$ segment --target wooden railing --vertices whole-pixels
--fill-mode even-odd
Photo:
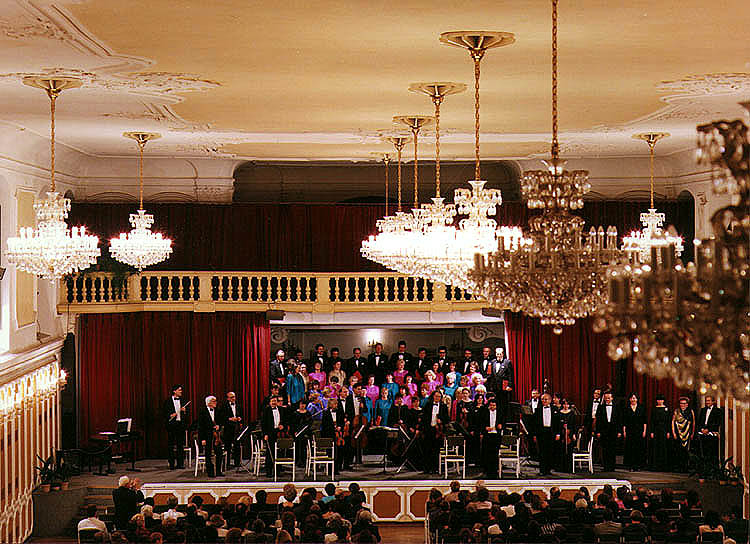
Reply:
[[[106,273],[83,274],[62,281],[58,306],[58,311],[77,313],[152,310],[185,310],[202,311],[278,309],[292,311],[313,312],[399,310],[420,311],[448,311],[460,309],[477,309],[482,307],[482,301],[460,289],[394,273],[302,273],[280,272],[206,272],[164,271],[160,272],[147,272],[125,278]]]

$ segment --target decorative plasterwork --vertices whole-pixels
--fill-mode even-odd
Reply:
[[[658,91],[671,93],[663,100],[668,101],[675,97],[696,97],[716,95],[737,94],[745,95],[750,93],[750,73],[710,73],[708,74],[689,75],[680,79],[669,81],[663,81],[656,86]]]
[[[472,342],[479,343],[483,342],[489,338],[504,338],[504,326],[502,325],[491,326],[479,325],[472,326],[467,329],[467,335]]]
[[[35,17],[29,14],[18,17],[14,19],[8,19],[4,18],[0,19],[0,33],[8,38],[15,39],[44,38],[64,41],[72,38],[71,34],[50,20],[40,16]]]
[[[27,77],[47,78],[52,77],[74,77],[82,80],[84,87],[109,91],[134,93],[142,96],[178,102],[182,99],[180,94],[188,92],[203,91],[220,86],[220,83],[204,79],[192,74],[171,73],[165,72],[140,72],[123,75],[101,74],[74,68],[46,68],[38,72],[20,72],[0,74],[0,79],[16,79],[21,80]]]

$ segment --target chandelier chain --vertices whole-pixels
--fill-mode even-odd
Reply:
[[[383,161],[385,165],[385,216],[388,216],[389,204],[389,172],[390,156],[386,153],[383,158]]]
[[[143,159],[144,149],[146,144],[146,140],[138,139],[137,141],[139,149],[139,202],[140,204],[139,209],[143,209]]]
[[[552,159],[557,160],[559,153],[558,126],[558,30],[558,14],[557,10],[558,0],[552,0],[552,86],[552,146],[551,151]]]
[[[55,124],[56,104],[56,100],[59,95],[60,91],[59,89],[55,88],[53,83],[51,83],[50,87],[46,89],[48,95],[50,99],[50,112],[51,116],[50,131],[50,145],[51,167],[51,192],[55,192],[56,188],[55,177]]]
[[[440,106],[444,96],[438,93],[432,98],[435,106],[435,142],[436,164],[436,197],[440,198],[441,193],[440,182],[441,184],[440,175]]]
[[[650,207],[654,209],[654,159],[656,139],[652,135],[647,141],[648,147],[649,145],[650,155]]]
[[[418,136],[420,129],[418,122],[416,122],[412,127],[413,138],[414,144],[414,208],[418,208]]]
[[[480,54],[472,51],[472,57],[474,61],[475,89],[475,180],[480,180],[480,63],[484,52],[482,50]]]
[[[403,143],[399,144],[396,144],[397,154],[397,183],[398,205],[398,212],[402,212],[402,155]]]

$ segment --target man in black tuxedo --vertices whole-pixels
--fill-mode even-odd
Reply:
[[[421,418],[421,428],[424,440],[424,450],[426,454],[425,461],[425,474],[436,473],[440,473],[439,460],[439,452],[445,431],[446,427],[450,421],[450,416],[448,408],[442,401],[442,394],[440,390],[435,390],[422,411]]]
[[[219,415],[216,409],[217,402],[216,397],[211,395],[205,398],[205,407],[200,410],[198,414],[198,433],[200,442],[203,447],[205,458],[206,470],[208,477],[223,476],[222,470],[223,448],[221,442],[217,443],[216,437],[221,433],[221,429]],[[216,465],[213,464],[215,459]]]
[[[325,438],[329,438],[333,440],[335,447],[334,473],[339,475],[345,455],[345,444],[339,445],[338,440],[339,436],[343,437],[347,429],[347,422],[344,410],[339,404],[337,398],[331,398],[328,402],[328,408],[324,411],[321,426],[321,436]]]
[[[390,358],[389,363],[389,367],[387,372],[392,372],[397,369],[397,364],[399,360],[403,360],[405,365],[405,369],[411,369],[413,365],[412,361],[413,357],[411,354],[406,351],[407,344],[404,340],[400,340],[398,344],[397,352],[393,353]],[[376,383],[382,383],[381,381]]]
[[[285,380],[286,374],[286,355],[283,349],[279,349],[276,353],[275,359],[271,360],[269,374],[271,384],[275,382],[281,383]]]
[[[178,469],[184,469],[185,432],[187,427],[187,407],[182,400],[183,389],[181,385],[176,385],[172,387],[170,397],[163,402],[162,415],[166,426],[168,441],[168,461],[170,470],[175,469],[175,464]]]
[[[536,387],[531,390],[531,398],[527,399],[524,403],[525,406],[531,409],[531,414],[522,414],[521,418],[529,436],[529,453],[533,460],[538,459],[538,445],[535,440],[536,432],[536,413],[541,404],[539,391]]]
[[[453,360],[447,356],[447,347],[443,345],[438,347],[437,359],[439,366],[446,374],[449,370],[450,362]],[[461,369],[456,365],[456,371],[460,373]]]
[[[332,369],[336,361],[341,361],[342,365],[341,365],[343,370],[345,366],[345,362],[340,356],[340,349],[337,347],[331,347],[328,359],[328,363],[331,369]]]
[[[273,476],[273,463],[274,447],[279,433],[285,430],[286,423],[282,416],[282,412],[278,405],[279,396],[272,396],[269,400],[269,404],[263,411],[261,418],[261,427],[264,440],[266,443],[266,457],[265,464],[266,474],[269,478]]]
[[[374,348],[374,352],[368,356],[367,373],[375,376],[377,385],[385,382],[385,376],[388,371],[388,356],[383,351],[383,345],[378,342]]]
[[[514,381],[514,370],[512,361],[505,356],[504,348],[496,348],[495,353],[495,359],[489,364],[494,378],[494,382],[500,410],[506,418],[509,413],[510,400],[515,386]]]
[[[427,352],[425,347],[419,347],[416,358],[412,360],[412,369],[406,368],[415,379],[417,379],[416,373],[418,373],[420,377],[424,377],[426,371],[432,368],[432,360],[427,358]]]
[[[307,366],[308,369],[314,370],[316,362],[320,362],[325,372],[329,372],[332,368],[332,364],[329,358],[327,357],[324,345],[320,343],[315,345],[315,351],[309,362]]]
[[[457,365],[456,370],[463,375],[468,374],[471,362],[473,362],[474,358],[471,349],[467,348],[464,351],[464,357],[462,361]]]
[[[493,356],[491,348],[488,346],[484,346],[482,349],[482,357],[479,363],[479,369],[482,374],[485,378],[488,378],[492,372],[493,368],[493,362],[496,360]]]
[[[353,356],[347,360],[344,369],[347,375],[350,376],[358,372],[360,376],[360,380],[365,380],[367,373],[367,360],[362,357],[360,348],[356,346],[353,350]]]
[[[499,467],[498,453],[499,443],[499,437],[502,430],[503,416],[498,407],[496,399],[492,398],[488,401],[488,409],[482,412],[481,432],[482,436],[482,463],[487,479],[498,479],[499,475],[498,471]]]
[[[704,406],[700,411],[696,423],[698,443],[702,457],[713,464],[718,466],[720,458],[719,451],[720,447],[719,440],[720,434],[724,421],[722,410],[716,405],[713,397],[709,395],[704,398]]]
[[[222,438],[228,458],[227,465],[229,466],[233,459],[236,469],[240,466],[241,461],[240,456],[240,444],[236,442],[237,437],[242,429],[242,412],[241,408],[237,402],[235,393],[230,391],[226,396],[226,400],[219,410],[219,421],[223,428]]]
[[[596,437],[600,444],[602,449],[603,468],[605,472],[612,472],[615,468],[617,440],[622,437],[621,428],[621,424],[619,411],[614,404],[612,392],[608,390],[603,394],[603,402],[599,404],[596,415],[595,422]]]
[[[399,392],[395,397],[393,405],[389,411],[387,425],[391,427],[405,427],[408,422],[408,408],[403,405],[403,400],[402,396]]]
[[[554,463],[555,443],[560,440],[560,434],[559,415],[551,404],[551,397],[547,392],[541,396],[541,404],[535,413],[535,419],[536,439],[539,451],[540,463],[540,476],[546,476],[551,474],[551,469]]]
[[[595,431],[595,423],[599,405],[601,404],[601,389],[597,387],[593,390],[591,399],[587,405],[584,418],[584,427],[589,434]]]

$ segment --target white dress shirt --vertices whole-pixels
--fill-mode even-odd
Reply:
[[[607,422],[611,422],[612,417],[612,413],[613,407],[611,404],[605,406],[607,419]]]
[[[536,400],[532,399],[531,402],[531,406],[533,411],[536,411],[537,408],[539,403],[538,399]]]
[[[176,421],[181,421],[181,399],[179,398],[173,397],[173,402],[175,410],[176,416]]]
[[[212,408],[208,408],[209,413],[212,420],[212,422],[216,423],[215,422],[215,418],[214,409]]]
[[[596,417],[596,413],[600,404],[600,401],[592,401],[592,417],[594,418]]]
[[[497,411],[495,410],[490,410],[489,413],[489,427],[491,427],[490,433],[497,433],[496,424],[497,426]]]
[[[543,423],[543,427],[551,427],[552,423],[552,411],[550,406],[546,406],[542,408]]]
[[[713,408],[713,406],[706,409],[706,415],[704,423],[706,425],[707,425],[709,420],[710,415]]]
[[[440,405],[435,403],[432,407],[431,422],[431,426],[437,426],[438,422],[438,418]]]
[[[274,426],[274,428],[278,428],[280,424],[280,414],[278,408],[273,408],[272,411]]]
[[[336,424],[337,422],[337,412],[333,410],[330,411],[333,423]]]
[[[237,417],[236,408],[236,404],[234,403],[230,403],[230,407],[232,412],[232,417]]]

